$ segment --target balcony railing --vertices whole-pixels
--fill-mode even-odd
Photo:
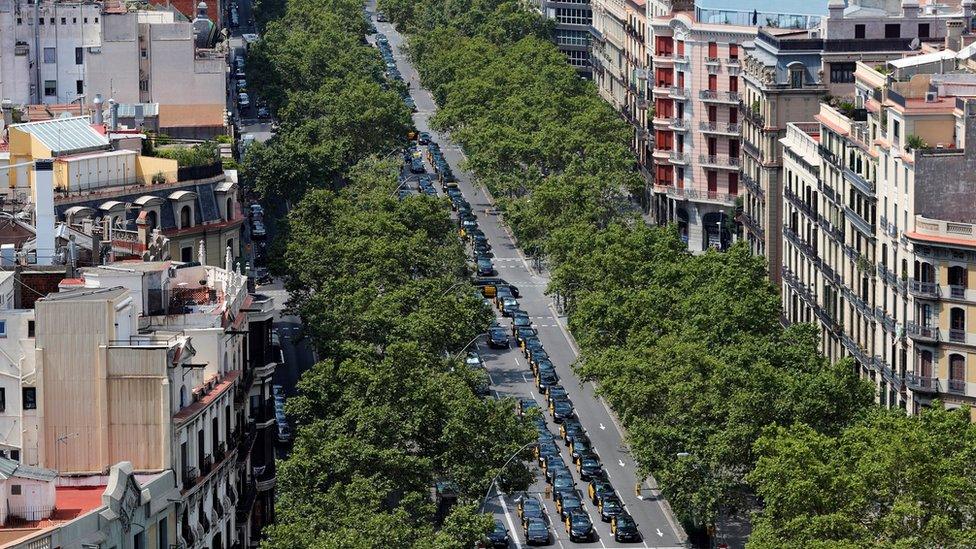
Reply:
[[[906,386],[914,391],[921,392],[938,392],[939,388],[939,379],[929,376],[923,376],[913,373],[906,373],[905,378]]]
[[[702,154],[699,158],[699,164],[726,169],[738,169],[741,164],[740,157],[732,157],[725,155],[706,155]]]
[[[689,123],[688,119],[680,118],[673,118],[670,120],[669,127],[672,129],[680,131],[684,131],[688,129]]]
[[[742,112],[745,117],[756,125],[761,127],[765,126],[765,117],[760,110],[750,105],[746,105],[744,101],[740,100],[739,103],[740,112]]]
[[[679,99],[686,99],[691,95],[690,89],[676,86],[671,86],[669,89],[669,93],[672,98]]]
[[[950,285],[950,297],[953,299],[966,299],[966,287],[958,285]]]
[[[711,191],[699,191],[695,189],[679,188],[668,186],[665,190],[667,195],[674,198],[695,201],[705,201],[718,202],[724,205],[730,206],[735,205],[736,195]]]
[[[690,162],[690,156],[688,153],[680,152],[673,150],[669,152],[669,158],[672,163],[682,164],[686,164]]]
[[[859,174],[847,167],[844,167],[842,171],[847,179],[852,182],[852,184],[864,193],[873,196],[877,190],[873,181],[869,181]]]
[[[965,394],[966,390],[966,383],[964,380],[956,379],[950,379],[947,383],[948,392],[952,393],[961,394]]]
[[[763,200],[765,200],[765,193],[758,182],[754,178],[744,173],[740,177],[742,182],[749,191]]]
[[[748,212],[743,211],[740,218],[743,225],[761,240],[765,240],[765,231],[758,221],[753,218]]]
[[[705,57],[704,61],[706,65],[707,64],[720,64],[720,58],[716,57]]]
[[[198,469],[195,467],[189,467],[184,470],[182,477],[184,490],[188,488],[193,486],[200,477],[201,476]]]
[[[690,58],[688,55],[673,53],[671,57],[675,63],[690,63]]]
[[[949,341],[959,343],[966,343],[966,331],[963,329],[949,329]]]
[[[246,524],[253,508],[257,493],[256,488],[256,484],[253,480],[244,484],[241,490],[241,494],[236,505],[237,521],[238,524]]]
[[[917,297],[936,299],[940,296],[940,289],[937,283],[931,282],[924,282],[916,280],[913,278],[909,280],[908,288],[911,294]]]
[[[727,65],[736,66],[740,65],[740,59],[738,58],[728,58],[724,61]]]
[[[719,93],[715,90],[700,90],[699,95],[700,99],[705,100],[712,100],[717,99]]]
[[[928,326],[922,326],[910,321],[906,326],[906,331],[911,338],[919,340],[936,342],[940,341],[940,331],[938,327]]]

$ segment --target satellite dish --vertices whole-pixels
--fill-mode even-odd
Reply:
[[[921,44],[919,39],[920,38],[916,37],[909,43],[909,48],[914,51],[919,49]]]

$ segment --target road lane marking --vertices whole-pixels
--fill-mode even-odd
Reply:
[[[658,537],[663,537],[664,534],[663,533],[658,527],[656,530],[656,533],[660,536]]]
[[[495,487],[499,492],[498,499],[503,509],[506,521],[512,534],[511,538],[514,542],[517,549],[521,549],[522,546],[519,540],[518,533],[515,528],[514,524],[510,515],[508,507],[498,488],[497,483],[495,483]]]
[[[599,427],[601,430],[605,430],[606,429],[605,425],[601,422],[599,425]]]
[[[625,467],[625,463],[621,460],[618,459],[618,463],[621,468]]]

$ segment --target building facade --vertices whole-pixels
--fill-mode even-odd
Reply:
[[[638,164],[646,178],[650,177],[650,153],[653,139],[648,128],[648,102],[647,78],[649,62],[646,46],[647,29],[646,8],[644,0],[594,0],[592,8],[593,14],[593,37],[591,55],[593,78],[600,94],[616,111],[620,113],[633,129],[631,147],[637,158]]]
[[[568,61],[583,77],[587,78],[591,77],[590,46],[593,17],[590,0],[534,0],[529,4],[545,17],[554,21],[553,37],[558,49],[566,56]]]
[[[876,384],[878,402],[914,413],[938,400],[951,408],[976,401],[976,371],[968,321],[976,211],[968,198],[974,190],[970,167],[976,158],[976,77],[969,68],[967,53],[937,52],[875,66],[856,63],[854,105],[822,105],[815,125],[790,124],[784,139],[783,300],[787,322],[817,322],[823,329],[822,349],[831,360],[852,357],[860,374]]]

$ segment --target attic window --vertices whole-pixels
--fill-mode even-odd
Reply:
[[[22,488],[20,484],[15,484],[11,485],[11,495],[22,495]]]

